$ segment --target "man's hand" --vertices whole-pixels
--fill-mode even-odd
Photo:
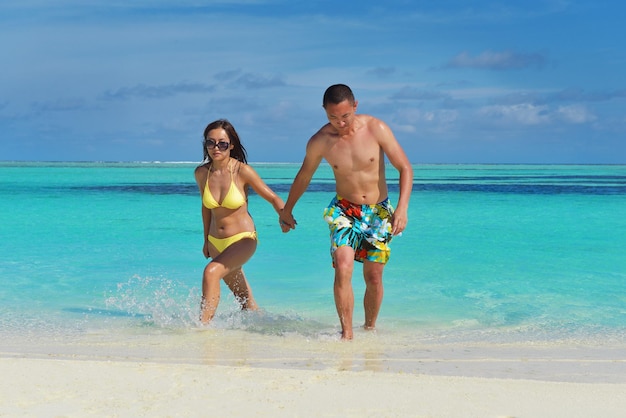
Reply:
[[[284,233],[288,232],[292,229],[295,229],[297,223],[292,214],[281,210],[279,218],[279,223],[281,227],[282,232]]]
[[[408,217],[406,211],[400,210],[396,210],[392,216],[392,235],[398,235],[402,233],[406,227],[408,221]]]

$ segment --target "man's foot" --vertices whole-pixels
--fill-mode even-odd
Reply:
[[[375,326],[371,326],[363,325],[363,329],[367,331],[376,331],[376,330]]]
[[[341,340],[351,340],[353,339],[353,335],[352,331],[342,331],[341,334]]]

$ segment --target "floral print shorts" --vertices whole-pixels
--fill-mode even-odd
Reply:
[[[392,227],[391,220],[393,213],[393,208],[388,198],[379,203],[372,205],[357,205],[337,195],[324,211],[324,218],[329,225],[331,245],[330,253],[332,257],[337,248],[344,246],[351,246],[355,252],[354,259],[359,262],[366,260],[385,264],[389,260],[390,252],[389,243],[392,238]]]

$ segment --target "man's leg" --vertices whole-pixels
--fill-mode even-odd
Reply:
[[[368,330],[374,330],[379,311],[382,303],[384,290],[383,287],[383,271],[385,264],[364,260],[363,272],[366,288],[364,299],[364,303],[365,321],[364,328]]]
[[[336,307],[342,330],[342,339],[351,340],[353,337],[353,318],[354,298],[351,280],[354,266],[354,250],[348,246],[342,246],[334,252],[335,275],[334,284],[334,295]]]

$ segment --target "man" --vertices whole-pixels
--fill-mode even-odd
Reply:
[[[349,340],[353,338],[353,320],[354,296],[351,282],[355,260],[363,263],[363,274],[366,286],[364,298],[365,321],[364,329],[374,330],[383,297],[383,270],[390,253],[388,244],[392,237],[402,232],[406,228],[408,204],[412,188],[413,172],[407,157],[388,126],[382,121],[372,116],[356,114],[358,104],[349,86],[338,84],[329,87],[324,94],[323,105],[329,122],[309,139],[303,163],[292,184],[280,221],[283,232],[295,229],[296,223],[292,213],[294,207],[309,185],[312,177],[324,158],[334,171],[337,195],[323,214],[329,225],[331,237],[331,253],[335,270],[334,287],[335,302],[342,330],[342,339]],[[385,155],[399,173],[399,196],[395,212],[389,203],[387,183],[385,177]]]

